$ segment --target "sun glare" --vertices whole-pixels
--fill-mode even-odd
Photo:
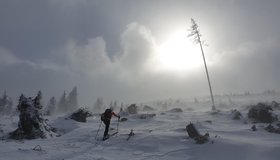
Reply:
[[[162,71],[177,72],[183,72],[192,70],[198,67],[202,64],[201,54],[198,46],[194,44],[187,37],[185,32],[177,32],[173,34],[172,34],[168,39],[161,44],[160,44],[155,58],[157,69],[158,70]]]

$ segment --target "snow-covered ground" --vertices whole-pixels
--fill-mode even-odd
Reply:
[[[5,139],[0,141],[0,160],[75,160],[124,160],[128,159],[133,160],[222,160],[279,160],[280,154],[280,134],[269,133],[263,129],[267,124],[256,124],[258,130],[254,132],[250,129],[252,125],[246,116],[248,110],[244,108],[245,101],[234,101],[237,103],[232,108],[228,106],[224,109],[220,108],[222,111],[214,115],[207,111],[210,108],[199,109],[195,108],[200,104],[190,104],[185,108],[184,112],[168,112],[156,111],[151,113],[156,113],[156,117],[145,119],[140,119],[138,115],[122,116],[128,118],[127,121],[119,123],[119,133],[106,141],[101,141],[104,130],[104,125],[102,125],[96,141],[95,137],[100,123],[99,116],[88,117],[88,123],[82,123],[67,119],[62,116],[47,117],[51,126],[56,127],[62,135],[61,136],[47,139],[25,140],[9,140]],[[210,142],[203,144],[195,144],[194,140],[189,138],[185,129],[186,125],[191,122],[193,122],[202,135],[208,131],[210,135]],[[1,116],[0,125],[0,135],[2,136],[16,129],[17,127],[18,117]],[[245,118],[238,120],[232,120],[230,114],[230,109],[236,109],[237,106]],[[111,124],[112,129],[109,133],[114,133],[117,128],[117,119],[113,118]],[[127,141],[127,137],[132,128],[136,134]],[[253,102],[247,99],[247,102]],[[189,110],[190,106],[193,110]]]

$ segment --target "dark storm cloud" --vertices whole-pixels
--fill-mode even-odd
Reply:
[[[92,1],[92,3],[76,3],[71,6],[72,1],[45,1],[29,0],[25,1],[15,0],[9,1],[5,0],[0,2],[1,3],[0,18],[1,19],[0,32],[1,36],[0,41],[1,46],[7,48],[23,59],[26,56],[33,59],[41,58],[42,56],[47,57],[50,51],[61,46],[70,39],[75,39],[78,43],[82,43],[86,42],[88,38],[100,36],[104,37],[109,41],[119,34],[114,32],[115,28],[111,22],[108,22],[107,14],[103,14],[103,9],[106,10],[106,8],[102,7],[101,8]]]

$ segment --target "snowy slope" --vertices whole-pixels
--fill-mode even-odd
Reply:
[[[98,116],[90,117],[87,123],[80,123],[63,117],[48,117],[51,125],[59,129],[62,136],[49,139],[23,140],[24,141],[8,140],[4,140],[0,141],[0,160],[32,160],[63,160],[123,160],[127,159],[140,160],[171,160],[237,160],[278,160],[280,156],[280,135],[266,132],[263,128],[266,124],[257,124],[258,131],[254,132],[250,129],[253,124],[248,123],[246,118],[239,120],[231,120],[229,110],[223,110],[219,113],[214,115],[206,111],[197,110],[174,113],[170,112],[162,112],[156,111],[156,116],[149,119],[141,119],[136,115],[127,116],[128,120],[119,124],[119,133],[106,141],[101,141],[104,128],[103,124],[96,141],[95,137],[100,123]],[[210,142],[202,145],[196,144],[193,140],[188,138],[185,128],[189,122],[193,122],[202,134],[209,132],[210,136]],[[2,135],[14,130],[17,124],[17,117],[7,117],[3,116],[1,120]],[[112,119],[111,126],[115,130],[110,130],[110,133],[115,133],[117,126],[117,119]],[[127,141],[127,136],[132,128],[136,134]],[[243,116],[247,110],[242,110]]]

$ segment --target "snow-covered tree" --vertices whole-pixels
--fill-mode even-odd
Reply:
[[[117,102],[118,101],[114,101],[113,106],[115,108],[117,108],[118,107]]]
[[[70,93],[69,92],[68,99],[68,104],[67,111],[70,112],[71,112],[77,109],[78,107],[78,96],[77,89],[76,85]]]
[[[68,106],[67,102],[67,98],[66,91],[64,91],[64,92],[60,99],[58,103],[57,110],[58,113],[63,113],[67,111],[67,104]]]
[[[117,101],[115,100],[116,101],[111,101],[109,107],[113,107],[114,109],[118,108]]]
[[[58,102],[56,106],[56,113],[69,113],[75,111],[78,107],[78,97],[77,88],[76,85],[68,95],[65,90]]]
[[[39,109],[42,109],[43,106],[41,104],[42,96],[42,92],[40,91],[38,91],[37,95],[34,99],[33,102],[35,107]]]
[[[0,112],[3,114],[8,114],[12,112],[12,106],[13,104],[12,99],[7,96],[6,91],[5,91],[1,99],[1,96],[0,99]]]
[[[51,115],[55,114],[55,112],[57,108],[57,103],[55,97],[51,97],[51,98],[48,103],[47,108],[47,115]]]
[[[103,98],[97,98],[97,99],[93,107],[93,111],[98,113],[102,112],[103,107],[104,105]]]
[[[34,99],[30,98],[27,98],[22,94],[19,99],[19,103],[17,107],[20,113],[19,118],[18,128],[14,131],[10,133],[10,137],[14,139],[28,139],[43,138],[52,137],[58,135],[54,132],[54,128],[48,125],[46,121],[43,117],[40,111],[42,109],[37,107],[36,107],[34,102],[38,102],[38,103],[35,104],[38,106],[42,106],[36,99],[38,100],[39,96],[38,98],[39,93]]]

